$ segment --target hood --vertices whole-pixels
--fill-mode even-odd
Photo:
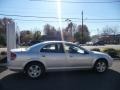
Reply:
[[[17,48],[15,49],[11,49],[11,52],[20,52],[28,50],[25,48]]]
[[[105,58],[109,60],[113,60],[111,56],[105,53],[95,51],[91,51],[91,53],[95,54],[97,56],[101,56],[99,57]]]
[[[106,54],[101,52],[95,51],[91,51],[92,53],[97,54],[108,55]]]

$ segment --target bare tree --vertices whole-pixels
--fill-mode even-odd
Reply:
[[[116,26],[106,26],[103,28],[102,35],[116,35],[118,32],[118,27]]]
[[[102,35],[102,40],[105,42],[111,44],[109,43],[113,44],[118,43],[117,41],[118,37],[117,39],[116,36],[118,32],[118,26],[106,26],[103,28]]]
[[[77,31],[74,35],[75,40],[80,43],[85,43],[90,40],[90,33],[87,26],[85,25],[83,25],[83,32],[82,29],[82,25],[78,25],[77,30]],[[82,34],[83,34],[83,35],[82,36]]]

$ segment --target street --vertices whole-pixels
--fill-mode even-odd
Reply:
[[[120,90],[120,62],[119,60],[115,60],[117,61],[114,61],[113,65],[106,73],[100,74],[96,73],[92,71],[85,70],[69,71],[50,72],[49,72],[44,75],[46,76],[39,78],[41,79],[33,80],[28,78],[24,75],[21,73],[16,73],[11,71],[7,69],[1,68],[0,73],[0,90]]]

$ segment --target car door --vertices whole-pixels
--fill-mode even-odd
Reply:
[[[65,44],[64,47],[67,54],[68,52],[68,59],[69,67],[76,68],[76,67],[83,68],[91,67],[93,58],[88,52],[86,54],[86,51],[82,48],[81,48],[78,46],[71,44]]]
[[[68,64],[66,60],[66,57],[64,53],[63,47],[61,43],[50,43],[52,44],[48,44],[42,47],[40,51],[40,53],[41,57],[40,55],[41,58],[46,64],[49,70],[50,69],[61,69],[68,66],[66,65]]]

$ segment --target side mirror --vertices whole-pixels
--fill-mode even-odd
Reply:
[[[84,54],[89,54],[89,52],[88,51],[84,51]]]

